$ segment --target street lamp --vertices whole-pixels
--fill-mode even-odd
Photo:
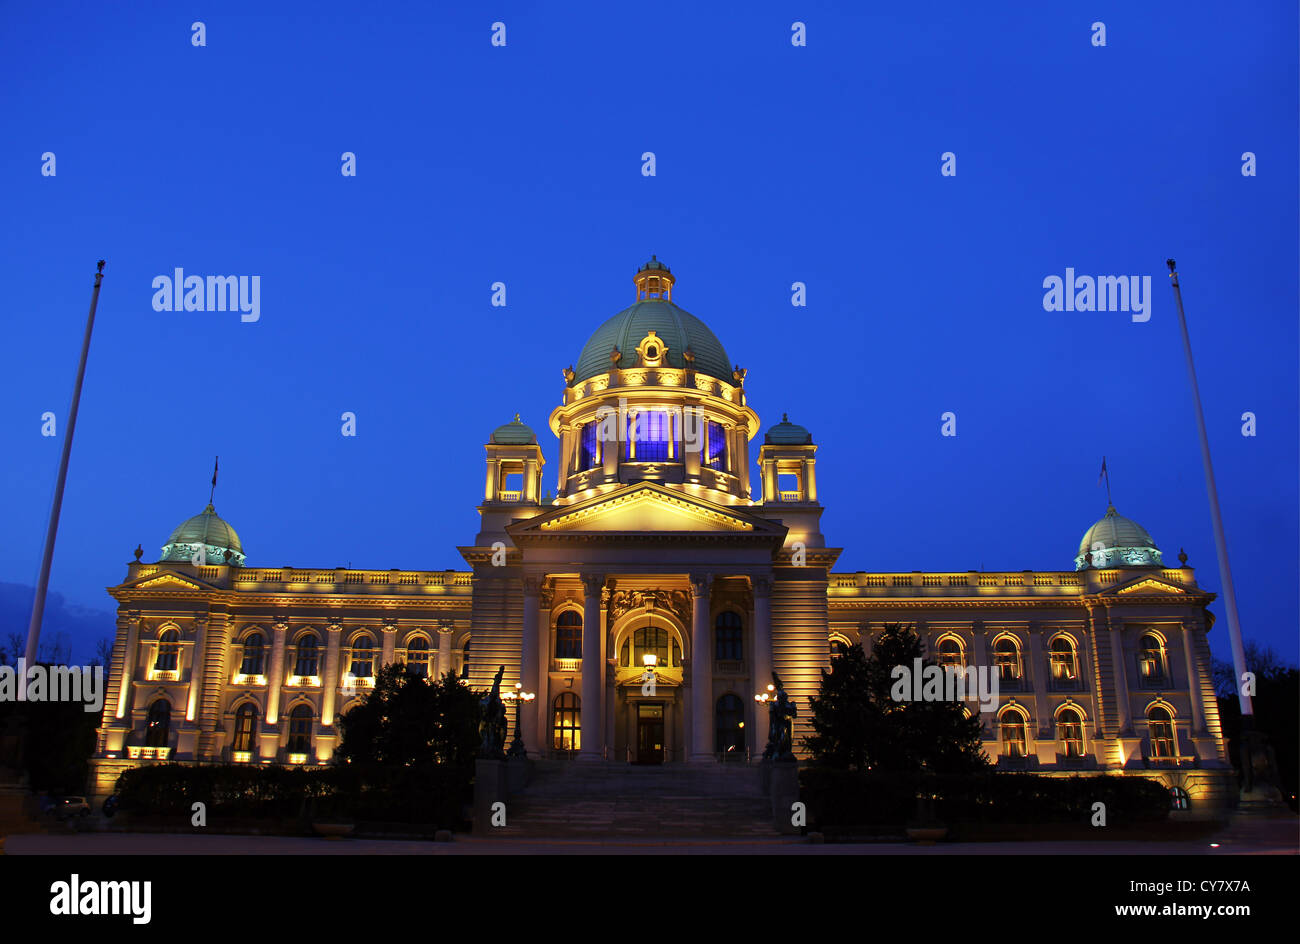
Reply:
[[[502,696],[502,700],[509,704],[513,704],[515,708],[515,716],[514,735],[507,756],[526,758],[526,750],[522,739],[520,718],[521,714],[521,706],[525,703],[533,701],[536,697],[535,693],[523,691],[522,682],[517,682],[513,690],[505,692]]]
[[[770,760],[775,752],[774,741],[776,735],[775,728],[775,704],[776,700],[774,684],[769,683],[764,691],[754,696],[755,700],[758,704],[768,706],[769,729],[767,743],[764,750],[763,759]]]

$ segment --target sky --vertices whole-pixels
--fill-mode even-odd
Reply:
[[[1105,455],[1117,510],[1146,526],[1171,565],[1183,547],[1202,587],[1221,590],[1191,393],[1165,258],[1177,259],[1245,636],[1297,660],[1299,550],[1297,16],[1296,4],[822,4],[360,4],[324,2],[269,12],[262,3],[84,5],[10,2],[0,9],[0,352],[0,583],[34,587],[96,261],[107,259],[51,577],[82,659],[94,651],[85,608],[104,611],[102,637],[113,634],[111,597],[138,543],[152,561],[174,527],[206,505],[214,455],[221,457],[215,508],[240,534],[250,566],[454,569],[477,532],[487,434],[517,413],[540,434],[554,491],[558,449],[546,421],[588,336],[634,298],[633,273],[654,253],[674,270],[674,301],[706,322],[747,375],[748,400],[767,428],[787,413],[815,438],[823,530],[844,571],[1071,570],[1081,536],[1107,509],[1098,471]],[[259,277],[258,320],[230,311],[155,311],[153,280],[180,267],[188,274]],[[1046,311],[1044,280],[1080,275],[1150,277],[1148,321],[1124,311]],[[1229,653],[1220,600],[1210,646],[1220,659]],[[28,610],[10,605],[0,635],[25,630]],[[806,307],[792,306],[793,283],[806,285]],[[344,412],[356,414],[356,436],[342,436]],[[495,282],[506,284],[506,306],[491,305]]]

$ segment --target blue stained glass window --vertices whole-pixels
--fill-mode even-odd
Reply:
[[[593,468],[596,463],[598,423],[591,422],[584,425],[581,432],[579,470],[587,470]]]
[[[668,459],[668,450],[671,433],[670,417],[666,412],[652,411],[640,414],[637,423],[636,461],[663,461]]]
[[[704,465],[708,468],[723,471],[727,470],[726,439],[725,428],[720,424],[709,420],[707,432],[707,451]]]

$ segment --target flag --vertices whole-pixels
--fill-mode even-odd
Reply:
[[[217,483],[217,479],[218,467],[219,456],[214,458],[214,473],[212,479],[212,485],[214,489]]]
[[[1099,475],[1098,482],[1098,486],[1100,486],[1102,482],[1103,478],[1107,476],[1107,471],[1106,460],[1103,456],[1103,461]]]

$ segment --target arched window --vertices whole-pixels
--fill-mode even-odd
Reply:
[[[1063,708],[1057,716],[1057,728],[1061,751],[1064,756],[1077,758],[1083,756],[1083,725],[1081,717],[1078,711],[1072,708]]]
[[[580,750],[580,700],[577,695],[571,692],[564,692],[555,699],[554,722],[554,748],[558,750]]]
[[[997,640],[994,649],[994,656],[999,675],[1000,687],[1010,689],[1019,689],[1022,675],[1022,668],[1019,645],[1012,637],[1004,636]]]
[[[250,702],[246,702],[236,711],[234,740],[232,750],[238,752],[250,752],[254,750],[256,745],[256,729],[258,714],[256,706]]]
[[[1179,786],[1175,786],[1170,789],[1171,803],[1172,810],[1186,810],[1190,809],[1191,799],[1187,790]]]
[[[146,747],[168,747],[171,706],[167,700],[160,698],[153,702],[148,712],[145,742]]]
[[[1139,673],[1142,684],[1146,687],[1155,687],[1165,683],[1166,677],[1165,651],[1161,639],[1153,633],[1147,633],[1140,638],[1139,645]]]
[[[355,678],[370,678],[373,674],[373,639],[368,635],[362,635],[353,641],[349,673]]]
[[[244,640],[240,674],[248,676],[255,676],[263,674],[265,647],[264,636],[259,632],[252,632]]]
[[[1051,674],[1054,683],[1059,687],[1071,687],[1077,680],[1079,675],[1076,651],[1073,642],[1065,636],[1058,636],[1051,642],[1049,655]]]
[[[941,640],[938,647],[938,657],[937,661],[940,666],[952,666],[958,668],[964,668],[964,653],[960,641],[950,636]]]
[[[842,637],[831,637],[829,641],[831,658],[836,658],[846,654],[849,648],[848,644]]]
[[[556,648],[555,659],[577,659],[582,657],[582,615],[574,610],[566,610],[559,615],[556,626]]]
[[[1003,747],[1003,755],[1011,757],[1024,757],[1027,753],[1026,726],[1026,716],[1015,708],[1006,708],[999,718]]]
[[[311,708],[305,704],[300,704],[291,711],[289,722],[289,736],[287,748],[289,753],[305,754],[310,752],[311,742],[311,733],[313,717]]]
[[[724,611],[718,614],[715,623],[715,659],[719,661],[739,661],[743,658],[742,635],[742,622],[740,616],[732,611]]]
[[[407,666],[410,673],[426,679],[429,675],[430,655],[430,643],[422,637],[416,637],[409,641],[407,647]]]
[[[656,664],[661,667],[669,665],[669,632],[662,627],[648,626],[636,630],[633,634],[631,659],[630,666],[640,666],[644,664],[644,655],[653,654],[656,658]]]
[[[319,645],[315,634],[308,634],[298,639],[294,674],[298,676],[316,676],[319,662]]]
[[[179,633],[176,629],[168,629],[159,634],[158,640],[157,656],[154,668],[158,671],[177,671],[180,650]]]
[[[1148,712],[1147,717],[1152,756],[1158,758],[1172,758],[1176,756],[1175,732],[1172,717],[1166,708],[1156,704]]]
[[[716,752],[723,754],[730,754],[734,756],[743,756],[745,749],[745,737],[743,704],[737,695],[729,693],[718,699],[716,706]]]
[[[471,647],[471,639],[466,637],[463,644],[461,652],[461,667],[462,675],[466,673],[470,665]]]

